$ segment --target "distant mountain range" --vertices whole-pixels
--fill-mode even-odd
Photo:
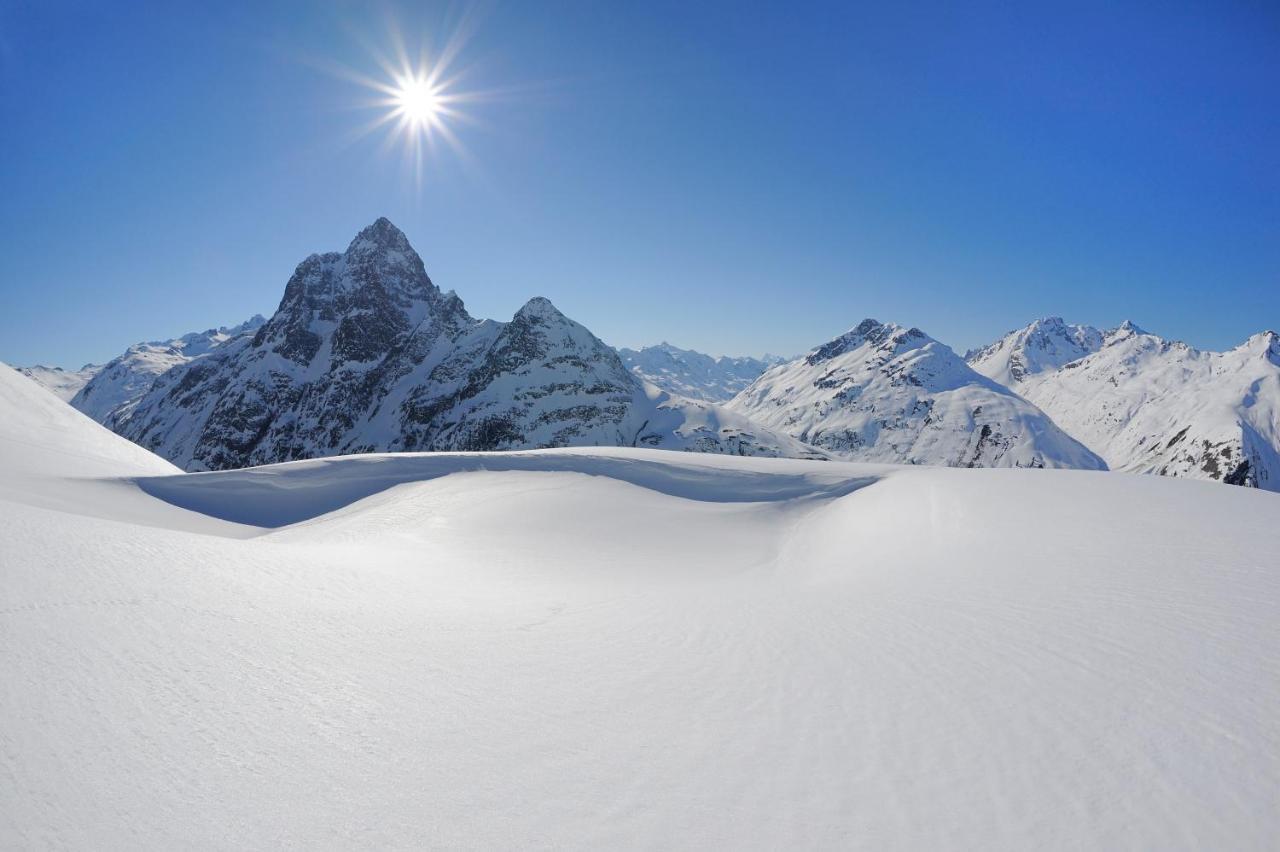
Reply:
[[[777,356],[766,355],[761,358],[748,357],[712,356],[691,350],[683,349],[664,343],[635,350],[621,347],[618,352],[626,366],[640,378],[666,390],[691,398],[714,402],[724,402],[733,398],[770,367],[788,360]]]
[[[70,370],[54,366],[38,365],[18,368],[18,371],[37,382],[63,401],[70,402],[89,381],[103,369],[103,364],[87,364],[77,370]]]
[[[23,372],[104,425],[189,470],[220,469],[342,453],[411,450],[488,450],[587,445],[646,446],[704,452],[958,466],[1059,467],[1164,474],[1280,490],[1280,338],[1266,331],[1226,353],[1203,352],[1150,334],[1129,323],[1107,331],[1050,318],[1036,321],[962,357],[919,329],[867,320],[798,358],[713,357],[667,344],[615,351],[542,298],[533,298],[508,322],[472,318],[457,295],[437,289],[404,234],[384,218],[359,233],[345,251],[311,256],[298,266],[273,317],[136,345],[100,368],[24,367]]]

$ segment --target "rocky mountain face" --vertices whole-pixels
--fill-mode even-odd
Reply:
[[[240,335],[254,331],[265,323],[265,319],[258,314],[245,322],[233,327],[222,327],[189,333],[173,339],[144,342],[132,345],[123,353],[98,369],[69,400],[73,406],[93,419],[110,427],[118,420],[125,416],[146,392],[157,377],[174,367],[204,356],[215,348]]]
[[[869,320],[796,360],[770,368],[726,406],[763,425],[850,460],[973,467],[1056,467],[1106,469],[1102,459],[1064,432],[1042,411],[1000,384],[974,371],[952,350],[919,330]]]
[[[774,434],[729,411],[645,387],[625,366],[616,352],[542,298],[532,299],[507,323],[472,318],[457,295],[436,288],[404,234],[384,218],[358,234],[345,252],[310,256],[298,266],[273,317],[254,333],[229,340],[202,357],[165,371],[130,411],[112,425],[118,432],[189,470],[222,469],[351,452],[438,450],[497,450],[584,445],[646,446],[748,455],[819,457],[823,454],[786,435]]]
[[[17,368],[19,372],[36,382],[62,400],[69,402],[104,366],[99,364],[86,364],[78,370],[69,370],[59,367],[40,365]]]
[[[724,402],[734,397],[771,366],[785,359],[767,355],[762,358],[721,356],[715,357],[691,350],[681,349],[664,342],[637,350],[622,348],[617,351],[624,363],[635,375],[665,391],[689,398],[713,402]]]
[[[1169,341],[1127,323],[1100,335],[1092,352],[1052,368],[1024,371],[1011,387],[1050,415],[1063,428],[1103,457],[1112,469],[1205,479],[1280,491],[1280,340],[1274,332],[1259,333],[1234,350],[1221,353],[1200,351],[1177,341]],[[1008,341],[1024,335],[1024,329],[993,345],[1010,360],[1026,360]],[[997,372],[1005,368],[989,356],[974,358],[975,370]]]

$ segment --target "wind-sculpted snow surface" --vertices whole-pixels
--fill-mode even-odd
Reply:
[[[585,445],[644,446],[746,455],[819,457],[823,454],[785,435],[775,435],[734,414],[648,389],[626,369],[616,352],[542,298],[533,298],[507,323],[472,319],[456,294],[438,291],[402,232],[382,218],[356,236],[346,252],[312,256],[299,265],[274,316],[253,336],[234,340],[202,358],[166,372],[127,416],[113,424],[118,432],[189,470],[223,469],[343,453],[430,450],[493,450]]]
[[[768,502],[838,497],[876,481],[874,476],[850,477],[845,470],[827,470],[824,464],[807,470],[747,469],[702,461],[673,466],[667,459],[628,451],[592,448],[514,453],[445,453],[354,456],[294,462],[239,470],[138,479],[141,490],[173,505],[232,522],[274,529],[317,517],[403,484],[425,482],[449,475],[475,472],[496,473],[513,472],[572,473],[613,479],[686,500],[719,503]]]
[[[1183,343],[1165,340],[1128,323],[1100,335],[1078,359],[1019,372],[1013,389],[1052,416],[1055,422],[1104,458],[1112,469],[1211,480],[1280,491],[1280,338],[1273,332],[1258,333],[1236,349],[1221,353],[1199,351]],[[1023,342],[1037,339],[1033,332],[1047,321],[1041,321],[992,345],[970,361],[976,369],[997,376],[1010,371],[1007,364],[1027,362]]]
[[[1044,470],[954,470],[614,449],[550,450],[526,453],[354,456],[186,476],[75,412],[17,374],[0,367],[0,846],[8,848],[939,848],[979,850],[1045,848],[1269,849],[1280,832],[1280,567],[1280,496],[1169,479]]]
[[[909,329],[868,319],[852,330],[796,360],[772,368],[729,403],[728,407],[771,429],[785,433],[844,458],[867,461],[971,467],[1057,467],[1105,469],[1102,460],[1056,426],[1042,411],[1001,385],[973,371],[952,350],[915,328]]]

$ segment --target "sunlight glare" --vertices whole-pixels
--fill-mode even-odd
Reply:
[[[397,114],[407,121],[414,128],[425,129],[435,124],[439,118],[441,105],[438,92],[426,80],[419,77],[406,77],[399,80],[395,97]]]

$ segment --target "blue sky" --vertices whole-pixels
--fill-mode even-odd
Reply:
[[[1259,329],[1280,326],[1280,8],[1273,3],[1011,4],[494,3],[481,7],[290,3],[125,4],[0,1],[0,361],[73,365],[114,356],[128,344],[272,312],[295,265],[311,252],[343,249],[358,229],[384,214],[407,232],[439,287],[457,290],[474,315],[506,319],[529,297],[542,294],[615,346],[667,341],[715,353],[801,352],[869,316],[918,326],[961,351],[1043,315],[1109,326],[1129,317],[1150,330],[1208,348],[1231,347]],[[465,19],[474,32],[458,59],[459,89],[493,94],[465,107],[474,121],[452,125],[468,154],[430,157],[421,187],[383,133],[351,142],[352,132],[378,112],[351,108],[369,93],[328,70],[340,66],[380,77],[373,49],[390,50],[390,20],[409,46],[439,46]]]

